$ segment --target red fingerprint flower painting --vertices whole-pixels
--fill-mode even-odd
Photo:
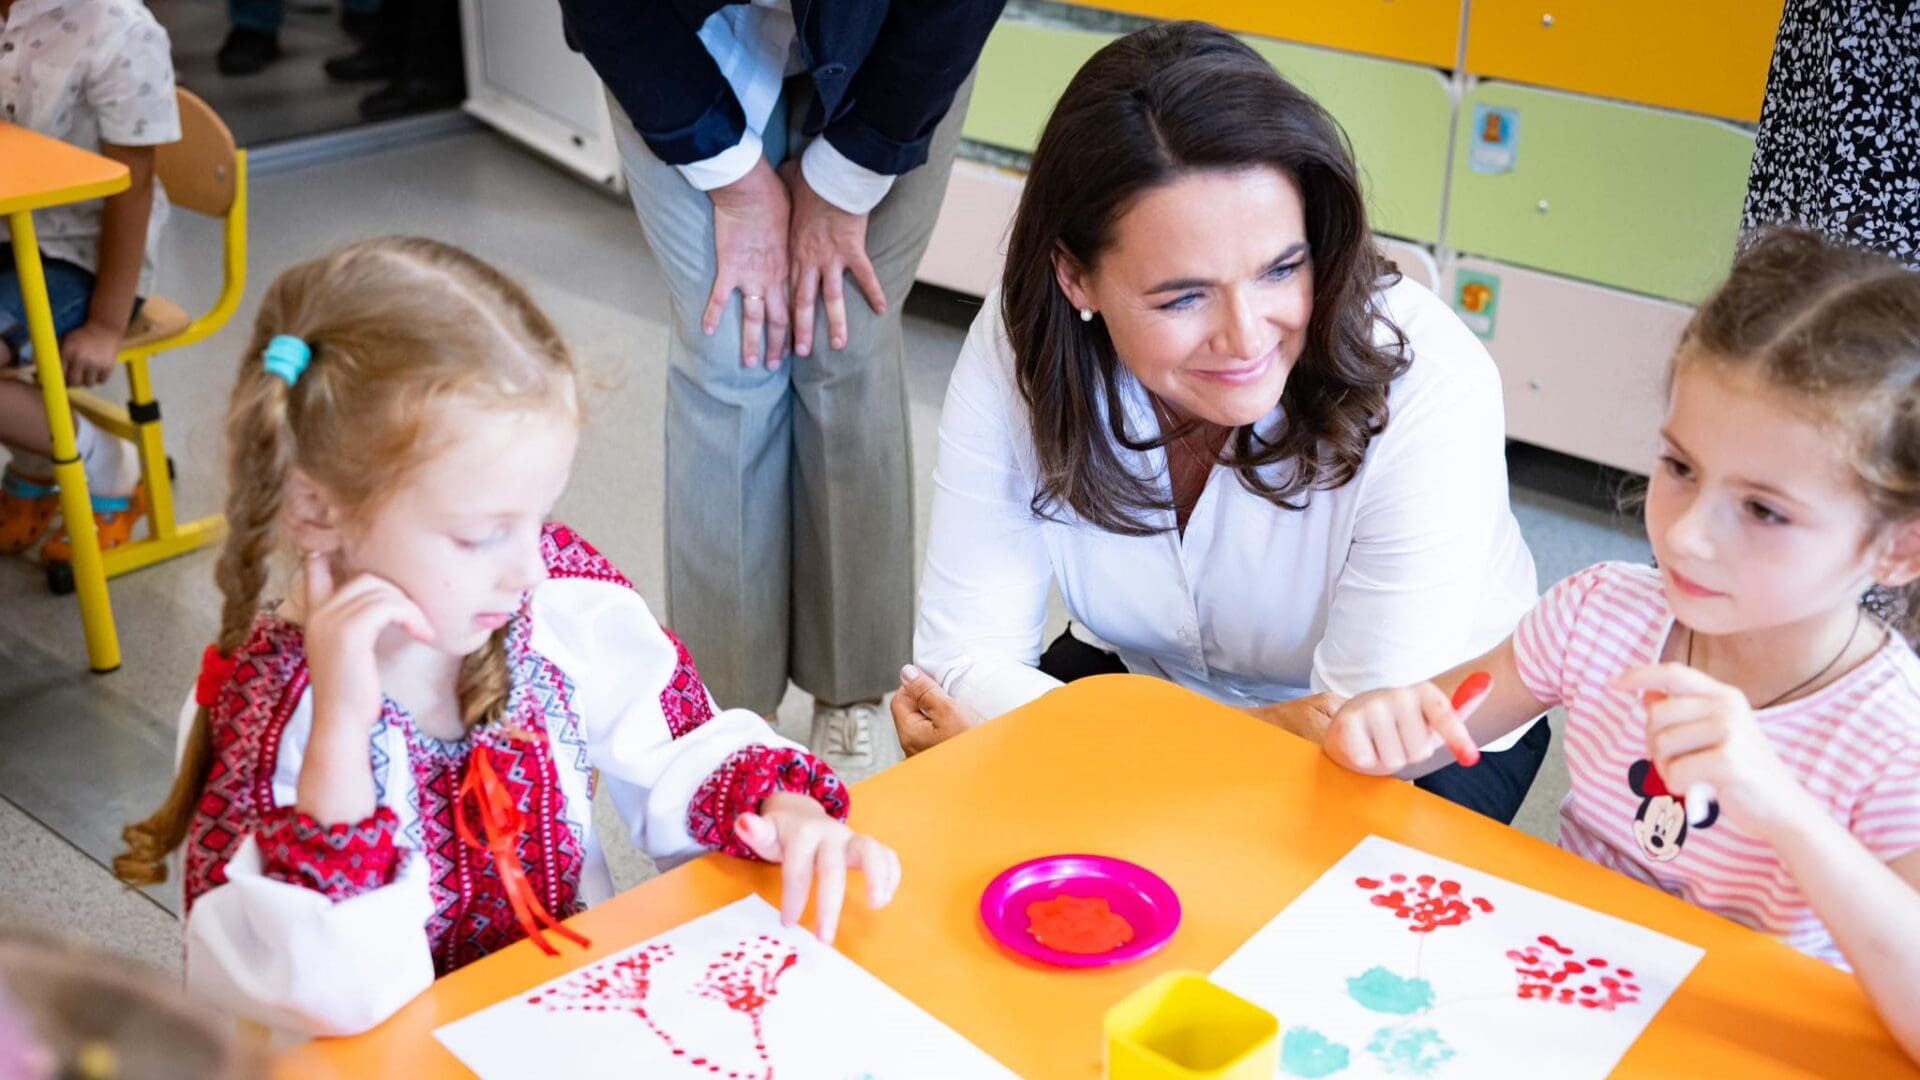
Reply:
[[[1410,933],[1429,934],[1442,927],[1463,925],[1477,913],[1490,914],[1495,910],[1492,902],[1482,897],[1468,897],[1459,881],[1423,874],[1410,878],[1407,874],[1395,873],[1384,879],[1366,876],[1356,877],[1355,885],[1371,892],[1370,903],[1377,907],[1391,910],[1398,919],[1407,920]]]
[[[1521,999],[1606,1011],[1638,1001],[1640,990],[1632,970],[1612,966],[1606,959],[1596,956],[1582,956],[1549,935],[1539,935],[1532,944],[1506,952],[1506,956],[1513,963],[1518,982],[1517,996]]]
[[[568,972],[563,959],[541,959],[552,965],[547,982],[435,1028],[434,1038],[482,1080],[629,1080],[848,1080],[865,1077],[910,1077],[914,1080],[1018,1080],[1004,1066],[804,927],[784,925],[780,911],[758,895],[750,895]],[[867,943],[861,927],[845,935],[854,950]]]
[[[765,1011],[778,993],[778,981],[799,962],[798,953],[765,936],[723,951],[717,959],[709,964],[694,994],[720,1002],[728,1009],[747,1018],[757,1063],[745,1071],[725,1066],[716,1055],[697,1053],[648,1011],[647,998],[653,988],[655,968],[674,957],[673,946],[660,943],[584,970],[558,984],[527,997],[527,1005],[542,1005],[553,1012],[629,1012],[644,1023],[677,1059],[720,1080],[777,1080],[765,1035]],[[739,1045],[738,1040],[729,1040],[729,1047]]]

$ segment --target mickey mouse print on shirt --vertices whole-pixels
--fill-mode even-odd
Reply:
[[[1628,780],[1633,791],[1642,798],[1632,825],[1633,836],[1643,853],[1654,862],[1670,862],[1679,856],[1691,828],[1705,829],[1712,826],[1718,819],[1718,803],[1710,803],[1704,820],[1697,826],[1689,826],[1684,796],[1671,793],[1651,761],[1643,759],[1634,762],[1628,772]]]

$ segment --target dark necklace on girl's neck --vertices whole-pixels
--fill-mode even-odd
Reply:
[[[1851,648],[1864,621],[1865,610],[1861,608],[1856,610],[1856,621],[1841,648],[1827,663],[1812,675],[1787,691],[1756,707],[1756,711],[1771,708],[1785,701],[1816,683],[1836,667]],[[1695,633],[1692,627],[1687,627],[1688,633],[1685,661],[1689,667],[1693,667]]]

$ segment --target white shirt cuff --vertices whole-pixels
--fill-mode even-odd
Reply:
[[[850,214],[863,215],[869,213],[888,193],[895,177],[868,169],[852,161],[839,152],[824,136],[812,140],[801,157],[801,170],[809,186],[818,194],[838,208]]]
[[[761,136],[749,130],[744,132],[741,140],[729,149],[704,160],[676,166],[686,180],[697,190],[708,191],[734,183],[746,175],[762,157],[763,146]]]
[[[944,680],[944,687],[951,696],[971,706],[987,719],[991,720],[1022,707],[1062,685],[1061,681],[1033,667],[1015,662],[973,664]]]

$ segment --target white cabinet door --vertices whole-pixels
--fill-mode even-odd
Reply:
[[[604,88],[585,58],[568,48],[563,37],[558,0],[461,0],[469,91],[466,112],[612,192],[624,192],[624,178],[613,139]]]
[[[1690,307],[1482,259],[1458,258],[1445,276],[1445,297],[1486,344],[1502,375],[1509,437],[1632,472],[1647,473],[1655,460],[1666,401],[1665,380],[1670,358],[1693,312]]]

